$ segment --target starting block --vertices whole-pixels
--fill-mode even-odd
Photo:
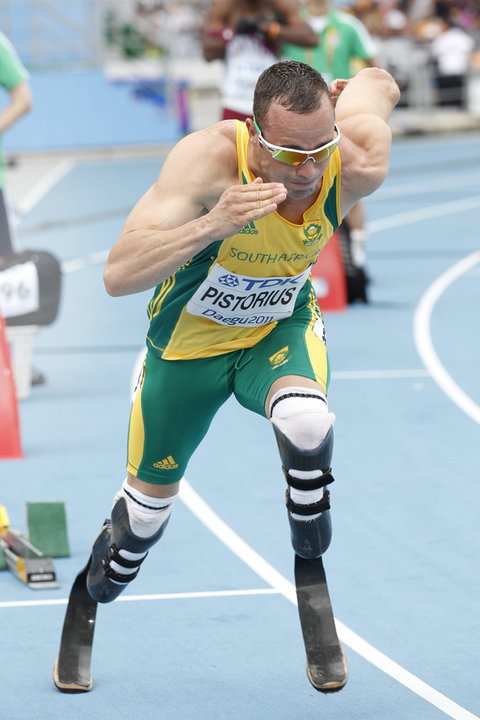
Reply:
[[[346,309],[347,305],[347,289],[344,266],[337,230],[326,245],[321,251],[316,263],[312,267],[312,274],[311,278],[319,306],[323,312],[336,311],[342,311]]]
[[[28,534],[30,542],[42,552],[46,556],[57,558],[70,556],[70,551],[67,530],[65,504],[62,502],[27,502],[26,507]]]
[[[16,577],[33,589],[46,588],[59,588],[52,559],[48,558],[30,543],[27,538],[16,529],[8,529],[0,539],[6,567],[11,570]]]
[[[33,589],[59,588],[56,578],[56,573],[52,557],[65,557],[70,555],[66,526],[65,503],[57,502],[26,503],[27,511],[27,521],[29,529],[29,537],[24,536],[20,531],[10,527],[8,515],[5,506],[0,506],[0,570],[7,568],[21,581]]]

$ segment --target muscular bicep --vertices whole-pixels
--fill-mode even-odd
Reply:
[[[388,172],[389,158],[392,137],[390,128],[386,122],[377,116],[365,115],[361,114],[339,123],[342,136],[340,147],[342,166],[342,216],[346,213],[350,207],[360,199],[373,193],[383,182]]]
[[[207,163],[202,159],[205,153],[209,152],[212,140],[201,139],[197,133],[185,137],[175,146],[167,157],[156,181],[147,191],[132,210],[125,223],[124,232],[141,229],[171,230],[198,218],[205,212],[205,208],[213,205],[212,197],[216,191],[213,163]]]
[[[350,206],[362,197],[371,194],[383,181],[387,172],[391,141],[391,131],[388,125],[388,118],[399,97],[398,87],[390,74],[380,68],[370,68],[361,71],[352,79],[338,87],[339,93],[335,108],[336,119],[342,134],[340,149],[342,164],[342,208]]]
[[[199,217],[203,211],[202,205],[194,198],[190,197],[187,193],[175,188],[172,184],[159,178],[155,184],[151,186],[135,206],[128,216],[124,226],[124,234],[141,229],[149,229],[166,230],[175,228]]]

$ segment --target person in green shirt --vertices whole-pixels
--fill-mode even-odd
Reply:
[[[375,58],[375,45],[364,24],[351,14],[331,7],[329,0],[308,0],[303,9],[303,15],[316,33],[319,41],[317,46],[307,48],[285,43],[282,49],[282,57],[303,62],[310,65],[322,74],[327,83],[338,78],[351,78],[363,67],[373,67],[377,65]],[[346,267],[350,262],[358,276],[348,289],[349,302],[355,299],[367,299],[364,285],[369,281],[364,270],[366,259],[365,248],[367,237],[363,204],[360,202],[354,205],[344,220],[344,227],[348,228],[349,242],[348,260],[344,255]],[[347,286],[349,281],[349,269],[347,266]]]
[[[8,96],[7,103],[0,111],[0,258],[13,253],[12,235],[4,197],[5,175],[4,168],[5,164],[3,151],[1,145],[1,138],[6,130],[19,120],[18,119],[31,110],[32,106],[32,96],[28,80],[28,72],[21,62],[13,46],[6,36],[0,32],[0,85],[6,92]]]
[[[328,83],[337,78],[350,78],[363,66],[375,66],[375,45],[364,24],[351,14],[331,7],[328,0],[308,0],[304,8],[303,15],[312,28],[317,34],[319,42],[316,47],[302,47],[292,44],[284,44],[282,50],[282,56],[309,64],[320,72]]]

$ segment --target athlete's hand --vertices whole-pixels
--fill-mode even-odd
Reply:
[[[338,98],[347,85],[349,81],[348,79],[334,79],[329,85],[329,89],[330,93],[334,106],[335,106]]]
[[[287,193],[285,186],[281,183],[264,183],[262,178],[258,177],[251,184],[230,186],[222,193],[217,204],[208,215],[210,222],[213,222],[213,234],[219,238],[225,238],[235,234],[246,225],[275,211],[280,203],[286,199]]]

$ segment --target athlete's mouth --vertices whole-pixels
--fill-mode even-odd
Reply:
[[[318,181],[315,179],[311,179],[313,180],[305,181],[291,181],[291,184],[294,185],[304,187],[309,186],[316,183]]]

